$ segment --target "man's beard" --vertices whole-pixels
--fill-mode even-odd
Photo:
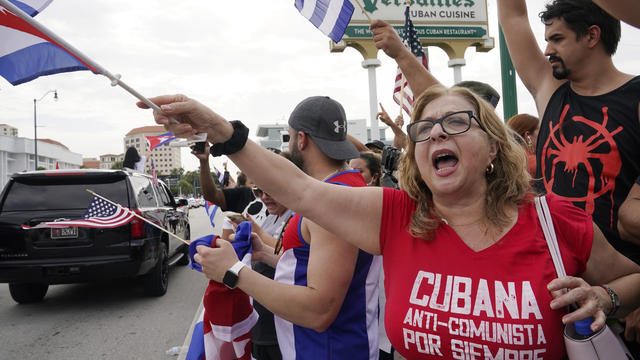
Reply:
[[[549,61],[553,60],[559,62],[560,66],[552,69],[552,74],[556,79],[561,80],[567,79],[570,73],[570,72],[567,68],[564,62],[560,57],[554,56],[549,56]]]
[[[290,147],[289,151],[291,156],[291,162],[297,166],[297,167],[303,171],[305,171],[304,162],[302,156],[297,147],[297,135],[290,144],[289,149]]]

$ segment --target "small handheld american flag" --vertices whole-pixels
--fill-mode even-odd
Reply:
[[[405,10],[405,22],[403,32],[403,42],[428,70],[428,59],[424,52],[410,16],[410,8],[408,5]],[[400,67],[398,67],[395,82],[393,97],[394,101],[399,104],[410,116],[413,110],[414,95],[406,79],[403,75]]]
[[[130,222],[134,216],[131,211],[118,205],[114,205],[98,197],[94,197],[80,220],[68,220],[48,222],[43,222],[32,227],[26,225],[22,225],[22,229],[51,228],[57,228],[73,226],[81,227],[110,228],[121,226]]]

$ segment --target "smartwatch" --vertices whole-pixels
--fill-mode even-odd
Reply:
[[[238,275],[240,271],[245,265],[242,261],[237,261],[232,267],[227,270],[222,280],[222,283],[230,289],[234,289],[236,286],[238,281],[239,275]]]

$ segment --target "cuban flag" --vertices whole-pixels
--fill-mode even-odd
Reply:
[[[215,228],[215,224],[214,219],[217,212],[219,208],[220,207],[208,201],[205,201],[205,209],[206,213],[209,218],[212,227]]]
[[[348,0],[295,0],[295,6],[301,14],[303,16],[310,21],[313,25],[330,38],[337,43],[341,40],[354,12],[354,5]]]
[[[75,56],[72,52],[28,22],[16,15],[11,8],[11,4],[33,17],[50,4],[51,0],[0,0],[0,75],[13,85],[24,83],[45,75],[82,70],[92,70],[95,74],[100,72]]]
[[[224,173],[219,171],[214,165],[214,170],[216,174],[218,180],[220,184],[224,186]]]
[[[250,297],[239,289],[230,289],[218,282],[210,281],[203,298],[204,310],[195,326],[186,359],[191,360],[231,360],[236,359],[251,360],[251,330],[258,319],[258,313],[252,308]],[[250,268],[252,251],[251,238],[251,222],[246,221],[238,225],[235,240],[232,244],[239,259]],[[213,235],[209,235],[190,242],[189,250],[192,268],[201,271],[200,265],[194,262],[193,257],[197,245],[212,246],[219,237]]]
[[[146,140],[148,146],[150,151],[151,151],[157,147],[164,145],[170,142],[176,138],[171,131],[163,134],[155,136],[145,136]]]

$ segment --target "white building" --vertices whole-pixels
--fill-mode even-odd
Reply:
[[[0,135],[13,136],[17,137],[18,135],[18,129],[14,127],[7,124],[0,124]]]
[[[133,146],[138,151],[139,155],[146,157],[145,172],[150,173],[151,169],[149,157],[152,156],[156,172],[160,175],[169,175],[172,169],[178,169],[182,167],[181,160],[181,154],[180,147],[170,147],[166,145],[160,146],[149,152],[145,136],[153,136],[160,135],[167,132],[163,126],[145,126],[133,129],[126,134],[124,138],[124,151],[126,154],[126,149]]]
[[[33,139],[13,136],[0,135],[0,188],[4,187],[13,173],[29,170],[35,170],[34,153],[34,143]],[[82,164],[82,155],[77,153],[72,152],[64,145],[54,140],[48,139],[38,139],[38,166],[47,169],[55,169],[57,164],[60,169],[71,168],[79,168]]]
[[[124,154],[114,155],[116,154],[106,154],[100,156],[100,169],[111,169],[114,164],[115,163],[119,161],[123,161],[124,157]]]

